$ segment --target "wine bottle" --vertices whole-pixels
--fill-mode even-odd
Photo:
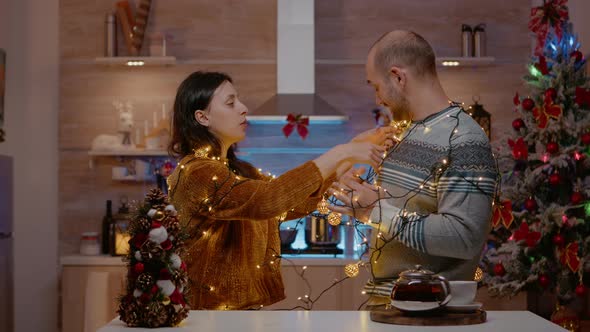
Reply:
[[[107,199],[106,204],[106,213],[103,218],[102,225],[102,244],[101,248],[102,254],[110,254],[110,234],[111,224],[113,223],[112,212],[112,201]]]

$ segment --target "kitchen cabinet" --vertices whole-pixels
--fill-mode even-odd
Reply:
[[[126,267],[121,257],[76,255],[61,257],[62,272],[61,279],[61,314],[62,332],[83,332],[85,324],[99,326],[105,325],[116,316],[117,304],[116,300],[124,288]],[[306,295],[315,300],[320,292],[329,287],[335,281],[344,278],[344,265],[358,261],[355,257],[345,256],[334,258],[314,258],[310,254],[303,257],[289,257],[289,260],[284,260],[281,266],[287,299],[262,309],[266,310],[281,310],[295,308],[304,304],[298,298]],[[358,277],[348,279],[328,290],[313,306],[312,310],[356,310],[366,301],[366,296],[361,293],[364,284],[371,274],[361,267]],[[476,301],[484,303],[485,310],[527,310],[526,294],[523,293],[509,300],[489,297],[485,288],[479,288]],[[305,265],[307,267],[304,274],[311,286],[311,293],[306,283],[299,275]],[[89,280],[95,280],[96,284],[89,284]]]

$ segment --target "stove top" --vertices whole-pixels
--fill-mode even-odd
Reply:
[[[281,254],[290,254],[294,255],[301,254],[331,254],[335,256],[341,254],[343,254],[343,250],[334,246],[321,246],[323,247],[315,246],[317,247],[311,246],[304,249],[294,249],[290,247],[281,247]]]

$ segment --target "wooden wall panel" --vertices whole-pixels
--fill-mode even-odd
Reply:
[[[181,58],[216,59],[276,59],[276,1],[262,0],[153,0],[146,36],[156,32],[168,33],[172,38],[167,45],[168,54]],[[62,58],[92,58],[103,55],[104,46],[104,23],[106,13],[114,9],[116,0],[100,1],[60,0],[60,32],[61,52]],[[119,46],[120,55],[125,53],[122,35],[119,30]],[[147,54],[147,44],[142,50],[142,54]],[[138,0],[130,2],[137,4]]]
[[[139,68],[115,67],[81,64],[62,65],[61,94],[60,147],[66,149],[87,149],[95,136],[102,133],[116,133],[117,129],[118,113],[112,105],[113,100],[131,101],[134,105],[134,122],[143,129],[144,120],[148,120],[151,127],[153,112],[157,111],[160,116],[163,102],[171,110],[178,85],[192,72],[198,70],[224,71],[231,76],[246,105],[252,110],[259,106],[276,92],[276,69],[274,65],[179,65],[168,67],[151,67]]]
[[[482,0],[425,0],[415,1],[393,0],[388,1],[372,0],[363,1],[349,0],[335,0],[331,1],[316,1],[316,59],[365,59],[368,49],[383,33],[397,29],[413,30],[422,35],[432,44],[438,56],[460,56],[461,28],[462,23],[473,25],[483,22],[487,24],[488,47],[489,53],[503,61],[523,61],[530,52],[530,36],[527,29],[528,18],[530,11],[530,2],[520,1],[498,3]]]

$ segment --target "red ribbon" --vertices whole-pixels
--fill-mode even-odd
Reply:
[[[520,98],[518,92],[517,92],[513,99],[513,102],[515,106],[518,106],[521,102],[520,103]]]
[[[590,107],[590,89],[586,89],[581,87],[576,87],[576,92],[575,101],[580,107],[584,107],[584,104],[586,107]]]
[[[580,260],[577,254],[579,249],[577,241],[572,243],[568,244],[565,250],[561,254],[560,260],[562,264],[570,268],[573,273],[577,272],[580,266]]]
[[[505,228],[509,229],[512,224],[514,220],[514,217],[512,213],[512,203],[508,200],[494,205],[492,221],[492,225],[496,228],[500,226],[500,225],[504,225]]]
[[[525,240],[526,243],[528,247],[534,247],[541,237],[541,233],[539,232],[529,231],[529,227],[526,221],[522,221],[520,228],[514,232],[514,237],[515,241],[518,241]]]
[[[304,116],[300,114],[296,115],[290,114],[287,117],[287,121],[288,123],[284,126],[282,130],[285,136],[288,138],[295,128],[296,128],[299,135],[304,139],[306,138],[309,133],[307,127],[309,124],[309,118]]]
[[[540,71],[542,75],[547,75],[549,72],[548,65],[544,56],[539,56],[539,63],[535,63],[534,65],[536,69]]]
[[[537,39],[535,51],[536,56],[542,54],[548,32],[550,27],[554,28],[555,33],[559,40],[561,39],[563,31],[562,26],[569,18],[567,5],[566,7],[567,0],[549,0],[541,6],[535,7],[531,9],[531,18],[527,27],[537,35]]]

